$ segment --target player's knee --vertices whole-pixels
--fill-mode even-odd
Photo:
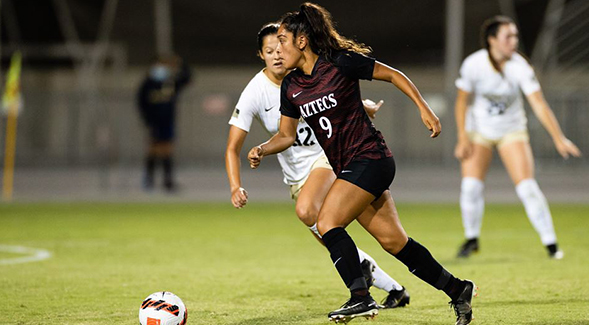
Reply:
[[[317,229],[319,232],[321,236],[322,236],[330,230],[334,228],[341,227],[343,226],[339,225],[338,225],[330,221],[329,217],[327,217],[319,216],[317,222]]]
[[[379,238],[378,240],[383,249],[390,253],[394,255],[401,251],[407,242],[407,237],[403,236],[390,236],[383,238]]]
[[[319,209],[311,205],[299,204],[298,203],[296,207],[295,208],[296,213],[300,221],[304,223],[306,226],[310,227],[317,223]]]
[[[544,197],[539,186],[535,179],[525,179],[521,181],[516,185],[516,191],[521,200],[523,200],[538,197]]]
[[[480,180],[476,178],[472,177],[463,177],[461,184],[461,199],[466,200],[472,200],[477,198],[482,197],[484,189],[484,183]]]

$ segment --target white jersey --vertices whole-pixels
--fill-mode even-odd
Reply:
[[[512,57],[504,66],[502,75],[493,68],[487,49],[482,49],[466,57],[461,67],[459,79],[456,80],[456,86],[463,91],[474,94],[474,100],[466,115],[466,130],[479,133],[486,138],[493,140],[498,140],[508,133],[525,130],[527,121],[523,104],[523,100],[520,90],[527,96],[541,89],[532,67],[525,58],[515,52]]]
[[[278,132],[281,115],[280,110],[280,86],[274,83],[264,74],[264,70],[262,70],[251,80],[241,94],[229,124],[237,127],[247,132],[249,132],[254,116],[260,122],[265,129],[271,136]],[[297,138],[294,145],[282,152],[277,154],[284,176],[284,182],[289,185],[297,184],[306,178],[310,172],[313,164],[323,153],[323,151],[315,137],[314,133],[304,120],[300,120],[297,129]]]

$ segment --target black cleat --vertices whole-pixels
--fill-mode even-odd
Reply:
[[[374,281],[373,277],[372,272],[374,272],[375,267],[374,266],[369,260],[365,259],[361,264],[361,267],[363,275],[366,281],[367,287],[369,288],[373,285]]]
[[[465,241],[463,245],[459,248],[459,251],[457,255],[458,258],[467,258],[473,253],[474,253],[478,252],[479,248],[478,242],[478,238],[473,238],[475,239],[469,239]]]
[[[178,183],[167,181],[164,183],[164,188],[167,193],[172,194],[178,193],[180,190]]]
[[[463,280],[466,282],[466,286],[460,295],[456,300],[449,303],[454,310],[457,318],[455,325],[464,325],[469,324],[473,320],[472,305],[471,303],[474,296],[476,296],[476,290],[477,288],[473,282],[469,280]]]
[[[357,317],[363,317],[367,319],[373,319],[378,313],[378,305],[369,294],[365,297],[353,295],[345,304],[343,304],[340,308],[329,313],[328,317],[330,321],[334,321],[336,323],[346,323]]]
[[[548,251],[549,257],[553,259],[559,260],[563,258],[564,256],[564,252],[559,249],[557,244],[555,243],[556,244],[547,245],[546,247]]]
[[[388,295],[383,301],[379,307],[384,309],[402,307],[407,306],[410,302],[410,296],[404,287],[400,290],[391,290]]]

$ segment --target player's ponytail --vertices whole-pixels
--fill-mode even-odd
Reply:
[[[358,43],[343,36],[338,33],[334,26],[331,15],[325,8],[313,3],[306,2],[301,5],[299,12],[294,12],[286,14],[282,19],[281,24],[296,37],[302,33],[307,36],[312,51],[317,54],[326,56],[328,60],[331,60],[332,52],[340,50],[347,50],[362,54],[370,54],[372,49],[364,44]]]
[[[496,71],[502,73],[501,68],[497,61],[493,58],[491,54],[490,49],[489,37],[496,37],[499,30],[502,25],[509,24],[514,24],[514,22],[510,17],[498,15],[490,18],[485,21],[482,26],[481,31],[481,45],[487,50],[489,58],[492,64]]]

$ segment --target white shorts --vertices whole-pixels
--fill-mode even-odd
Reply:
[[[330,165],[328,160],[326,156],[323,154],[314,162],[308,175],[302,180],[298,183],[296,184],[290,185],[290,190],[291,198],[296,202],[300,193],[300,192],[311,172],[317,168],[324,168],[328,169],[333,170],[332,166]]]
[[[485,137],[480,133],[476,132],[468,132],[469,139],[474,143],[481,145],[490,149],[494,147],[500,148],[502,146],[512,142],[521,141],[529,143],[529,135],[527,130],[521,130],[508,133],[498,139],[489,139]]]

